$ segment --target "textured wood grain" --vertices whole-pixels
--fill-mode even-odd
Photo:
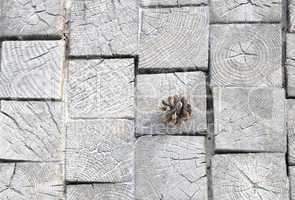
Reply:
[[[50,161],[63,160],[63,139],[64,135],[63,126],[63,104],[58,102],[33,102],[11,101],[1,101],[0,122],[0,158],[3,159],[41,161]]]
[[[289,165],[295,165],[295,100],[293,99],[288,99],[287,102],[287,111],[286,109],[287,117],[287,122],[288,140],[288,157]]]
[[[44,35],[48,35],[53,36],[62,35],[64,27],[65,17],[64,4],[64,0],[1,0],[0,5],[0,22],[1,26],[0,33],[0,37],[19,36]]]
[[[250,152],[257,151],[286,152],[286,148],[287,144],[286,140],[285,121],[285,95],[284,90],[276,88],[215,88],[213,89],[215,125],[215,144],[217,150],[243,151]]]
[[[140,33],[139,48],[139,68],[155,69],[170,68],[179,68],[184,69],[191,68],[202,69],[206,70],[208,67],[208,48],[209,24],[208,7],[182,7],[180,8],[163,8],[143,9],[141,13],[142,21]]]
[[[58,163],[0,163],[0,199],[3,200],[63,200],[63,180],[62,165]]]
[[[275,0],[271,1],[267,0],[254,0],[256,1],[250,0],[211,0],[210,5],[211,21],[214,22],[245,22],[278,22],[281,20],[282,12],[282,0]]]
[[[136,200],[159,200],[163,199],[176,200],[207,200],[207,187],[205,142],[204,137],[186,136],[143,136],[138,139],[136,145]]]
[[[289,19],[288,17],[289,27],[289,31],[291,32],[295,32],[295,0],[288,0],[288,11],[289,17],[288,15]]]
[[[136,93],[137,97],[136,126],[136,135],[155,134],[176,134],[189,133],[191,134],[202,133],[207,130],[206,109],[206,82],[204,73],[200,72],[186,72],[182,73],[155,74],[147,75],[138,75],[137,80]],[[192,107],[192,119],[183,123],[179,128],[174,125],[166,125],[161,118],[163,113],[161,112],[160,108],[162,100],[167,99],[168,97],[175,95],[181,95],[187,98]]]
[[[85,1],[77,0],[73,0],[72,3],[70,29],[70,55],[96,55],[135,54],[137,50],[138,20],[138,15],[137,0],[126,0],[122,1],[118,0],[108,0],[104,1],[100,0],[91,0]]]
[[[291,200],[295,200],[295,167],[291,166],[293,167],[289,167],[289,176],[290,186],[290,190]]]
[[[65,45],[64,41],[7,41],[2,44],[1,66],[0,79],[0,98],[50,98],[59,99],[62,95],[62,86],[63,68],[65,49]]]
[[[188,6],[195,5],[202,5],[200,4],[206,5],[208,4],[208,0],[141,0],[141,5],[144,6],[177,6],[175,5],[179,6],[190,5]]]
[[[79,121],[75,121],[69,122],[67,126],[66,153],[66,180],[69,181],[96,182],[116,182],[129,181],[133,178],[134,142],[134,126],[133,121],[127,120],[81,120]]]
[[[119,183],[115,184],[97,184],[85,185],[87,184],[79,185],[69,185],[68,184],[66,192],[67,191],[66,197],[67,195],[67,200],[134,200],[134,184],[132,183]]]
[[[295,97],[295,34],[287,34],[286,41],[286,62],[287,88],[287,93],[288,97]]]
[[[211,72],[212,86],[259,86],[282,87],[282,71],[281,56],[282,52],[281,29],[280,24],[232,24],[228,25],[212,25],[212,30],[210,38],[211,44]]]
[[[101,59],[97,60],[74,60],[70,61],[69,70],[69,78],[67,90],[68,90],[69,116],[73,118],[106,118],[110,117],[115,118],[134,118],[134,112],[134,63],[133,59],[110,59],[106,60]]]
[[[213,199],[216,200],[270,200],[285,200],[289,199],[289,187],[286,171],[286,167],[284,154],[237,154],[233,155],[217,155],[213,157],[212,162],[213,186]]]

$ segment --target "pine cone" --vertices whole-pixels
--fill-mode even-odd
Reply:
[[[187,120],[191,118],[192,116],[192,111],[191,106],[184,97],[183,97],[179,95],[174,95],[176,96],[169,96],[167,100],[162,100],[162,104],[161,109],[164,113],[163,118],[163,122],[173,124],[179,126],[183,123],[182,122]]]

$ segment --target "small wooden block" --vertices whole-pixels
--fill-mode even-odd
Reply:
[[[287,34],[286,41],[286,61],[287,87],[287,93],[288,97],[295,97],[295,34]]]
[[[281,61],[282,49],[281,28],[280,24],[224,24],[220,25],[212,25],[211,38],[210,36],[211,46],[211,82],[212,86],[252,86],[282,87],[282,65]]]
[[[188,200],[207,200],[207,190],[206,163],[205,141],[204,137],[188,136],[143,136],[138,139],[136,145],[136,157],[135,161],[136,165],[136,199],[145,200],[175,199]]]
[[[63,168],[61,164],[57,163],[0,163],[0,199],[5,200],[57,200],[64,200],[63,173]]]
[[[289,17],[288,15],[289,19],[288,18],[289,25],[289,32],[295,32],[295,0],[288,0],[288,11]]]
[[[71,60],[69,66],[68,96],[69,110],[69,116],[72,118],[134,118],[135,107],[134,90],[134,59],[106,59],[108,60],[99,59],[97,60]]]
[[[108,0],[104,1],[92,0],[83,1],[79,0],[73,0],[72,3],[70,27],[70,55],[76,56],[85,55],[120,55],[124,54],[131,55],[136,54],[137,50],[137,42],[139,22],[138,21],[138,11],[137,0],[126,0],[122,1],[118,0]]]
[[[212,160],[213,191],[213,200],[261,200],[267,200],[271,199],[280,200],[285,200],[289,199],[289,188],[285,159],[285,155],[276,153],[270,154],[263,154],[242,154],[220,155],[215,155]]]
[[[267,0],[254,0],[256,1],[248,0],[211,0],[210,4],[211,22],[216,23],[243,22],[280,22],[282,14],[282,0],[275,0],[271,1]]]
[[[294,166],[290,166],[289,169],[289,176],[290,186],[290,190],[291,200],[294,200],[295,198],[295,168]]]
[[[66,194],[67,200],[134,200],[134,184],[132,183],[118,183],[114,184],[94,184],[72,185],[68,185],[67,187]]]
[[[7,41],[2,44],[1,66],[0,79],[0,98],[27,98],[56,99],[60,99],[62,96],[62,87],[63,71],[65,55],[65,42],[61,40],[62,41]]]
[[[132,120],[117,120],[77,120],[69,122],[67,126],[66,153],[66,180],[73,182],[119,182],[128,181],[132,180],[134,167],[133,168],[134,152],[134,125]]]
[[[143,9],[141,13],[142,19],[139,44],[139,69],[197,69],[208,70],[208,53],[209,21],[208,7],[200,6],[202,7],[161,8],[155,8]]]
[[[208,5],[208,0],[141,0],[141,6],[174,6],[181,6],[188,5],[186,6],[199,5]]]
[[[137,100],[136,127],[136,135],[159,134],[204,134],[207,129],[206,108],[206,85],[205,74],[202,72],[185,72],[183,73],[171,73],[161,74],[137,75],[137,84],[136,88]],[[182,123],[180,127],[173,125],[164,123],[162,119],[163,113],[160,108],[163,100],[167,100],[168,96],[181,95],[185,97],[192,106],[192,119],[189,120]]]
[[[295,99],[288,99],[287,102],[287,121],[288,139],[288,157],[289,165],[295,165]]]
[[[23,36],[35,36],[40,35],[45,36],[62,36],[64,29],[65,17],[64,0],[36,0],[32,1],[28,0],[1,0],[0,11],[0,22],[1,26],[0,33],[0,37]]]
[[[215,140],[216,150],[221,151],[261,152],[286,152],[287,140],[286,142],[285,119],[285,94],[283,89],[275,88],[215,88],[213,89],[215,125]]]
[[[18,101],[1,101],[0,122],[0,159],[11,160],[43,161],[57,161],[63,160],[64,156],[63,142],[64,135],[63,126],[63,103],[58,102]]]

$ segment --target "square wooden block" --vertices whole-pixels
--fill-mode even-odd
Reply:
[[[137,99],[136,126],[136,135],[159,134],[205,134],[207,129],[206,108],[206,80],[204,72],[185,72],[183,73],[171,73],[161,74],[139,75],[137,77]],[[180,127],[173,125],[164,123],[162,119],[163,117],[163,113],[160,109],[163,100],[167,100],[168,96],[181,95],[185,97],[191,105],[192,109],[192,119],[189,120],[182,123]]]
[[[125,54],[129,55],[137,53],[137,42],[139,22],[138,21],[138,11],[137,0],[126,0],[122,1],[118,0],[108,0],[104,1],[98,0],[89,0],[85,1],[77,0],[73,0],[71,8],[70,35],[69,45],[70,47],[70,55],[74,56],[87,55],[105,55],[109,56],[114,55],[121,55]]]
[[[67,199],[68,200],[121,200],[134,200],[134,185],[133,183],[129,183],[125,182],[127,183],[120,183],[112,184],[114,183],[106,184],[93,184],[71,185],[67,185],[66,195]]]
[[[48,99],[60,99],[62,96],[62,87],[63,71],[65,55],[65,42],[61,40],[62,41],[4,41],[2,44],[1,67],[0,76],[0,98],[30,98],[37,99],[35,98]]]
[[[94,60],[71,60],[69,66],[69,78],[67,86],[67,90],[69,111],[69,116],[72,118],[134,118],[134,114],[135,110],[134,106],[135,102],[134,97],[134,59],[96,59]]]
[[[0,37],[23,36],[36,36],[40,35],[45,36],[61,36],[64,30],[65,16],[64,0],[36,0],[32,1],[28,0],[1,0],[0,11],[0,22],[1,26],[0,33]]]
[[[43,161],[59,161],[63,160],[64,149],[63,148],[64,141],[63,118],[63,103],[59,102],[17,101],[1,101],[0,122],[0,159],[9,160]]]
[[[282,0],[275,0],[271,1],[267,0],[256,0],[254,1],[250,0],[246,1],[242,0],[212,0],[210,3],[210,7],[211,21],[214,22],[224,23],[235,22],[280,22],[282,14]]]
[[[208,70],[208,54],[209,22],[208,7],[200,6],[202,7],[157,8],[142,9],[141,14],[142,20],[139,43],[139,69],[157,70],[162,69],[197,69]]]
[[[111,119],[109,120],[77,120],[68,122],[67,126],[66,149],[66,180],[72,182],[108,182],[108,183],[128,181],[132,180],[134,167],[133,165],[134,159],[134,123],[130,120],[115,120]]]
[[[286,152],[287,140],[286,142],[285,119],[285,94],[283,89],[275,88],[213,88],[214,108],[214,114],[215,118],[214,122],[215,136],[215,145],[217,151],[235,151],[248,152]]]
[[[261,154],[247,154],[215,155],[212,160],[213,192],[213,200],[253,200],[266,200],[270,199],[281,200],[285,200],[289,199],[289,187],[285,159],[285,155],[276,153],[268,154],[259,153]]]
[[[211,46],[211,82],[212,86],[239,86],[244,87],[249,86],[278,87],[282,87],[283,70],[281,61],[282,49],[281,26],[280,24],[221,24],[219,25],[211,25],[212,29],[210,38]]]
[[[286,39],[286,72],[287,78],[287,96],[290,97],[295,97],[295,34],[291,33],[288,33]]]
[[[141,6],[145,7],[146,6],[184,6],[201,5],[208,5],[208,0],[141,0]]]
[[[143,136],[138,139],[136,145],[136,157],[135,161],[136,165],[136,199],[152,200],[159,199],[203,200],[207,200],[208,196],[207,193],[206,160],[205,141],[204,137],[188,136]]]
[[[287,117],[287,122],[288,140],[288,160],[290,165],[295,165],[295,99],[288,99],[287,102],[287,107],[286,111]]]
[[[0,199],[3,200],[34,200],[64,200],[63,166],[59,163],[34,163],[0,163]]]

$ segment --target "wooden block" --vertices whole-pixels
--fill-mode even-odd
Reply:
[[[266,200],[270,199],[281,200],[285,200],[289,199],[289,186],[286,171],[285,156],[282,154],[275,153],[273,154],[247,154],[215,155],[212,160],[213,191],[213,200],[244,200],[248,199],[255,200]]]
[[[208,5],[208,0],[141,0],[141,5],[145,7],[146,6],[183,6],[202,5]]]
[[[289,168],[289,174],[290,188],[290,192],[291,200],[294,200],[295,198],[295,167],[291,166]]]
[[[208,70],[208,48],[209,26],[209,22],[208,7],[200,6],[202,7],[161,8],[143,9],[141,13],[142,19],[139,44],[140,45],[139,56],[139,69],[197,69]]]
[[[204,137],[188,136],[144,136],[137,139],[136,150],[136,157],[135,161],[136,165],[136,199],[145,200],[167,199],[196,200],[207,200],[207,190],[206,163],[205,142]]]
[[[21,36],[35,36],[39,35],[60,36],[63,34],[64,28],[65,19],[64,0],[37,0],[33,1],[27,0],[1,0],[0,11],[0,22],[1,26],[0,33],[0,37]]]
[[[63,123],[63,103],[57,102],[19,101],[1,101],[0,122],[0,159],[11,160],[45,161],[52,161],[63,160],[63,140],[64,136]]]
[[[223,24],[221,25],[212,25],[211,38],[210,36],[211,46],[211,78],[212,86],[257,86],[278,87],[282,87],[282,68],[281,57],[282,51],[281,28],[281,24]]]
[[[72,3],[70,27],[70,55],[76,56],[85,55],[120,55],[124,54],[131,55],[136,54],[137,50],[137,46],[138,28],[139,24],[138,19],[138,11],[137,0],[126,0],[122,1],[118,0],[109,0],[103,1],[91,0],[85,1],[77,0],[73,0]]]
[[[0,98],[33,98],[60,99],[62,96],[62,88],[63,68],[65,56],[65,41],[7,41],[2,43],[2,47],[0,80]]]
[[[15,200],[64,200],[63,194],[64,190],[63,185],[63,178],[62,165],[58,163],[0,163],[0,199]]]
[[[66,153],[66,181],[83,182],[118,182],[129,181],[133,179],[134,141],[134,126],[133,121],[129,120],[76,120],[68,123],[67,128]]]
[[[288,15],[289,13],[288,17],[289,27],[289,32],[295,32],[295,0],[288,0]]]
[[[69,72],[68,90],[69,116],[72,118],[133,118],[135,110],[134,105],[134,59],[106,59],[108,60],[99,59],[97,60],[74,60],[70,61]]]
[[[295,97],[295,49],[295,34],[287,34],[286,41],[286,62],[287,88],[287,96],[290,97]]]
[[[282,14],[282,0],[276,0],[272,1],[266,0],[258,0],[254,1],[250,0],[243,1],[245,0],[212,0],[210,3],[210,7],[211,21],[219,23],[240,22],[280,22]]]
[[[186,72],[182,73],[171,73],[161,74],[137,75],[137,84],[136,88],[137,100],[136,127],[136,135],[157,134],[183,134],[187,133],[192,134],[204,134],[207,129],[206,110],[206,82],[204,73],[200,72]],[[163,113],[160,108],[162,100],[166,100],[169,96],[173,96],[175,95],[182,95],[188,100],[192,107],[192,119],[186,121],[179,127],[169,124],[165,124],[162,119]]]
[[[288,139],[288,157],[289,165],[295,165],[295,99],[288,99],[287,102],[287,112],[286,110],[287,116],[287,121]]]
[[[214,122],[216,150],[225,151],[258,152],[263,152],[267,151],[274,152],[286,152],[286,148],[287,144],[286,140],[285,121],[285,94],[283,89],[275,88],[213,88],[214,108],[214,114],[215,118]]]
[[[89,185],[85,184],[81,185],[68,185],[67,188],[66,192],[67,200],[120,200],[134,200],[134,184],[132,183],[118,183],[116,184],[93,184]]]

